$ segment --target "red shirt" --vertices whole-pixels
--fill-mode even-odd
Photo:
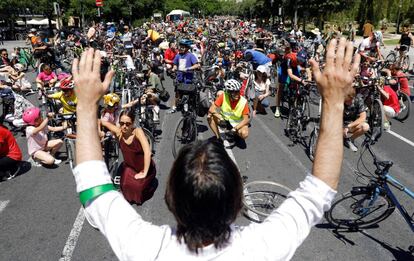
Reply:
[[[173,61],[177,53],[177,51],[174,51],[170,48],[169,48],[165,51],[164,55],[164,59],[168,60]],[[171,63],[172,65],[172,62]]]
[[[409,96],[410,96],[410,89],[409,85],[408,78],[405,77],[406,76],[402,71],[398,71],[395,76],[399,77],[403,77],[405,78],[398,78],[398,83],[399,81],[401,91]]]
[[[17,161],[21,161],[22,159],[22,153],[14,137],[10,131],[5,128],[1,126],[0,127],[0,157],[4,157],[6,156]]]
[[[223,93],[216,99],[215,104],[217,107],[221,107],[223,103],[224,97],[224,93]],[[230,99],[230,105],[233,110],[235,109],[237,105],[239,100],[234,100]],[[247,102],[243,110],[242,114],[245,115],[249,115],[249,110]]]
[[[392,107],[396,113],[399,113],[400,111],[400,106],[397,94],[396,93],[390,86],[386,85],[384,87],[384,91],[388,93],[389,95],[389,97],[386,101],[384,98],[383,103],[383,105],[386,106]]]

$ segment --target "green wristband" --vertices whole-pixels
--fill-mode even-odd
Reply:
[[[85,206],[87,202],[98,197],[99,196],[107,192],[112,190],[116,190],[116,189],[112,183],[108,184],[105,184],[90,188],[79,193],[79,195],[80,201],[83,206]]]

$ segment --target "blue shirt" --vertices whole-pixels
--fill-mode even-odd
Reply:
[[[178,68],[177,75],[177,80],[180,84],[181,83],[191,84],[194,76],[194,72],[193,71],[183,72],[186,68],[189,68],[194,65],[198,63],[198,61],[194,54],[188,52],[184,54],[177,54],[174,59],[173,62]]]
[[[245,55],[250,52],[251,53],[253,57],[252,59],[252,63],[258,65],[264,65],[272,61],[272,60],[263,53],[252,49],[249,49],[245,51],[244,55]]]

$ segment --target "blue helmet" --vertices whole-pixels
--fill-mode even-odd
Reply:
[[[303,64],[307,62],[308,58],[307,53],[306,51],[302,49],[302,50],[297,53],[297,60],[299,64]]]
[[[179,45],[185,46],[189,48],[190,48],[193,43],[191,40],[187,39],[181,39],[179,43]]]

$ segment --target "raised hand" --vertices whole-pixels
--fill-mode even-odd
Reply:
[[[311,60],[312,69],[318,88],[323,100],[330,103],[341,104],[343,105],[345,97],[352,89],[352,84],[359,68],[360,58],[359,54],[356,55],[352,65],[352,59],[354,51],[352,43],[345,40],[345,38],[340,38],[339,45],[335,39],[330,42],[327,48],[325,71],[321,72],[318,64],[315,60]]]
[[[72,74],[74,79],[75,85],[75,92],[77,96],[78,101],[78,105],[84,105],[97,104],[100,99],[107,91],[112,79],[114,72],[112,70],[107,73],[103,82],[102,82],[100,78],[101,56],[99,50],[94,50],[93,48],[89,48],[89,49],[83,52],[80,61],[78,59],[74,59],[72,66]]]

